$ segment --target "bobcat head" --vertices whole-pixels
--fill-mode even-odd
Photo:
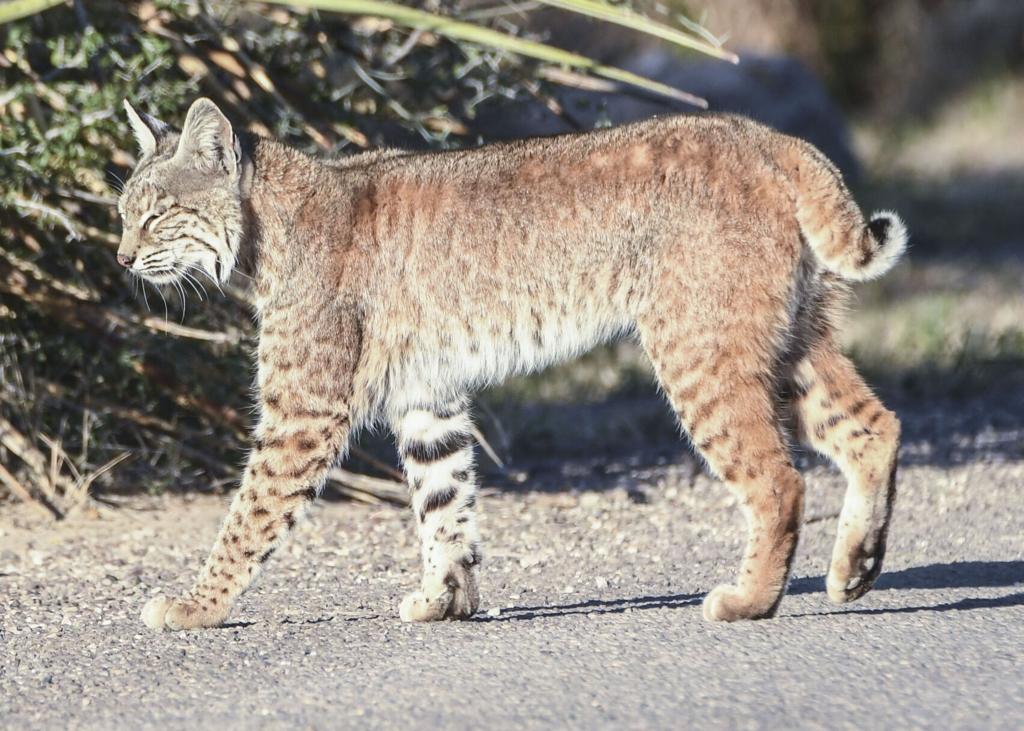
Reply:
[[[200,97],[188,110],[183,129],[179,132],[163,122],[137,110],[125,99],[125,110],[140,149],[139,161],[117,202],[124,229],[116,260],[132,273],[156,284],[170,284],[197,270],[216,282],[226,281],[235,265],[243,230],[242,191],[243,172],[241,147],[229,121],[212,101]]]

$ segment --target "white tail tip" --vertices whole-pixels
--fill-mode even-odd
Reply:
[[[877,278],[885,274],[895,266],[906,251],[909,237],[906,226],[900,217],[893,211],[879,211],[872,215],[868,226],[878,245],[878,249],[873,258],[859,270],[854,278],[859,281],[865,281]]]

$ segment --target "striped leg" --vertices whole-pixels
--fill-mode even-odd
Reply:
[[[895,479],[901,426],[895,415],[884,407],[857,374],[852,363],[831,343],[820,343],[796,367],[795,411],[800,439],[838,464],[848,481],[827,581],[828,596],[837,603],[855,600],[871,589],[881,570],[896,492]]]
[[[411,410],[400,419],[396,427],[400,450],[410,487],[424,570],[421,589],[407,596],[401,604],[400,615],[403,621],[432,621],[448,618],[465,618],[474,614],[479,605],[477,570],[481,557],[475,511],[476,491],[470,419],[463,400],[434,410]]]
[[[747,544],[735,583],[718,586],[709,593],[703,603],[704,618],[717,622],[772,617],[782,598],[799,536],[804,490],[803,480],[793,466],[777,415],[773,390],[772,354],[764,345],[769,342],[771,319],[756,316],[756,310],[726,310],[734,319],[721,319],[712,326],[697,327],[685,317],[651,326],[641,321],[641,336],[661,384],[701,456],[737,497],[748,526]],[[675,312],[685,312],[684,306],[675,306]]]
[[[143,612],[143,621],[153,629],[185,629],[216,626],[225,620],[236,598],[247,588],[317,495],[329,467],[347,441],[349,428],[346,413],[324,413],[276,423],[273,427],[262,425],[242,481],[208,559],[190,592],[183,598],[172,600],[159,596],[149,602]]]
[[[350,320],[335,318],[318,324],[318,329],[331,335],[304,348],[303,358],[295,355],[296,348],[288,338],[274,338],[265,320],[261,339],[259,376],[261,416],[243,480],[208,558],[189,593],[179,598],[154,597],[143,609],[142,619],[150,628],[178,630],[217,626],[226,619],[235,600],[244,592],[317,495],[333,462],[346,448],[352,426],[354,403],[362,403],[352,387],[360,343]],[[338,356],[338,343],[344,344],[343,357]]]

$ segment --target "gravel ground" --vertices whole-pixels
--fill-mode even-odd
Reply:
[[[701,595],[737,569],[743,537],[740,515],[724,487],[702,475],[680,449],[598,464],[577,460],[536,463],[519,486],[492,479],[480,502],[487,549],[481,613],[472,621],[412,627],[397,621],[398,601],[418,582],[411,516],[394,507],[329,503],[318,508],[221,630],[152,634],[137,618],[146,597],[161,589],[182,591],[206,553],[226,505],[226,497],[133,498],[58,526],[40,524],[23,506],[4,505],[0,525],[0,717],[4,728],[248,728],[337,727],[652,728],[657,727],[1024,728],[1024,516],[1019,505],[1024,476],[1024,413],[1018,396],[970,408],[938,404],[904,417],[907,438],[886,572],[873,592],[856,604],[836,608],[826,600],[823,582],[844,485],[838,475],[819,464],[809,464],[807,521],[790,591],[775,621],[714,626],[701,620]]]

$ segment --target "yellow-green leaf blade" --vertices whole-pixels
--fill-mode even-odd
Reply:
[[[628,8],[613,6],[594,0],[538,0],[542,3],[560,9],[584,15],[623,26],[732,63],[738,63],[738,55],[681,31],[648,18]]]
[[[644,89],[654,93],[704,108],[708,105],[705,100],[669,86],[621,69],[600,64],[582,55],[554,47],[540,42],[508,35],[492,29],[380,0],[300,0],[294,3],[287,0],[266,0],[272,3],[286,5],[300,5],[336,13],[375,16],[389,19],[404,27],[433,32],[451,39],[460,40],[514,53],[541,61],[569,66]]]
[[[31,15],[35,14],[60,4],[63,4],[64,0],[10,0],[7,2],[0,3],[0,25],[9,22]]]

